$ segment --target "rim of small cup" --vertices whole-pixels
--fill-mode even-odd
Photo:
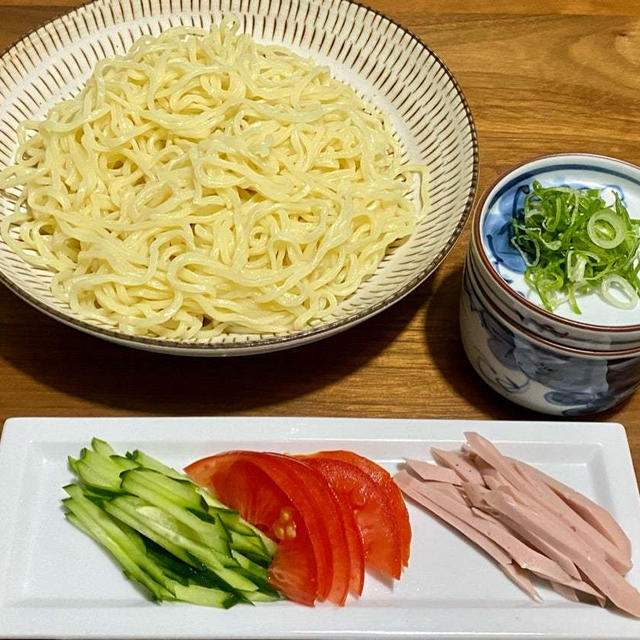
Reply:
[[[475,272],[473,266],[466,260],[463,269],[463,278],[465,272],[469,272],[473,280],[472,285],[482,296],[482,302],[492,314],[498,316],[499,320],[511,330],[522,334],[529,340],[540,344],[548,349],[567,353],[575,357],[602,358],[609,360],[640,356],[640,346],[619,350],[602,351],[578,348],[569,346],[549,340],[540,336],[524,326],[515,322],[504,313],[490,298],[485,288]]]
[[[628,325],[607,325],[586,323],[559,316],[530,301],[521,295],[506,283],[495,270],[486,254],[482,240],[482,222],[486,214],[486,205],[500,183],[507,178],[521,169],[529,165],[542,160],[573,157],[578,156],[583,158],[602,159],[618,164],[637,173],[640,179],[640,166],[635,164],[605,155],[580,152],[566,152],[559,153],[539,155],[517,164],[499,176],[483,193],[474,209],[472,224],[472,237],[473,243],[485,269],[497,285],[519,304],[551,320],[572,328],[588,331],[612,333],[623,333],[640,332],[640,323]]]

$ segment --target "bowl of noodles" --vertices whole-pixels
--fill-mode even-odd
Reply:
[[[293,347],[340,332],[389,307],[424,281],[447,255],[466,221],[477,184],[477,145],[471,113],[454,78],[439,59],[415,37],[380,14],[345,0],[283,0],[279,3],[203,1],[179,9],[170,1],[97,0],[54,20],[27,35],[2,55],[0,80],[0,280],[34,307],[73,327],[127,346],[186,355],[239,355]]]

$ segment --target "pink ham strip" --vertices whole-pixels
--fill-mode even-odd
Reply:
[[[551,581],[552,588],[559,594],[568,600],[575,602],[579,602],[579,599],[575,590],[562,584]]]
[[[585,521],[545,485],[522,475],[512,461],[503,456],[492,443],[476,433],[469,432],[464,434],[475,453],[506,479],[512,486],[532,500],[540,508],[561,519],[574,530],[577,535],[596,550],[600,550],[606,559],[619,573],[624,574],[630,569],[630,560],[607,538]]]
[[[555,547],[525,527],[520,526],[520,524],[511,520],[503,515],[502,520],[509,530],[514,532],[536,549],[551,559],[555,560],[560,567],[571,577],[572,582],[564,581],[566,587],[568,586],[592,596],[598,601],[601,606],[604,606],[606,600],[601,593],[582,580],[582,575],[574,563],[563,553],[562,553]],[[493,517],[483,512],[486,517],[491,518]]]
[[[580,579],[579,574],[577,580],[571,577],[554,561],[523,543],[520,539],[516,538],[504,524],[490,516],[480,517],[470,508],[451,499],[436,487],[435,483],[423,483],[415,488],[416,490],[452,515],[456,517],[489,538],[498,545],[521,567],[529,570],[541,577],[550,581],[555,581],[569,588],[577,589],[598,598],[602,596],[589,585]]]
[[[631,559],[631,543],[628,537],[609,512],[585,496],[574,490],[537,469],[523,462],[513,461],[516,466],[525,469],[538,478],[548,486],[571,508],[575,511],[586,521],[608,538],[627,558]]]
[[[511,564],[511,559],[499,546],[482,534],[481,534],[456,517],[450,514],[420,492],[421,482],[413,477],[407,471],[400,471],[394,477],[394,481],[406,495],[450,525],[462,533],[474,543],[482,549],[497,562],[502,565]]]
[[[462,489],[465,495],[473,507],[475,507],[480,510],[485,510],[490,509],[484,499],[484,495],[490,491],[485,487],[471,483],[463,483]]]
[[[565,585],[570,585],[574,588],[593,596],[600,602],[603,602],[602,595],[582,580],[581,574],[573,562],[564,554],[547,542],[531,532],[519,526],[517,523],[507,520],[506,528],[510,531],[514,532],[540,552],[556,562],[571,579],[575,582],[569,583],[565,581]],[[491,522],[501,522],[487,512],[491,509],[484,498],[489,492],[487,489],[469,484],[464,484],[463,489],[473,505],[472,510],[474,514]]]
[[[557,562],[562,569],[569,575],[576,580],[581,580],[582,577],[578,569],[572,560],[550,543],[534,533],[523,528],[516,522],[510,521],[503,517],[502,520],[507,526],[539,551]]]
[[[507,526],[539,551],[557,562],[564,571],[573,578],[577,580],[581,580],[581,575],[574,563],[564,554],[544,540],[525,529],[523,529],[516,523],[508,521]],[[486,502],[485,498],[490,492],[485,488],[470,484],[464,484],[463,489],[473,506],[482,512],[492,511],[492,507]]]
[[[550,512],[556,515],[575,531],[587,544],[593,545],[594,549],[601,552],[608,563],[622,575],[626,574],[631,567],[631,558],[627,556],[606,537],[588,523],[545,484],[539,481],[537,477],[526,468],[516,466],[518,472],[538,493],[539,498],[537,502],[548,508]]]
[[[463,481],[484,485],[482,477],[478,471],[470,462],[468,457],[456,451],[448,451],[432,448],[431,451],[432,455],[437,461],[453,470]]]
[[[520,567],[531,570],[545,578],[559,581],[570,580],[569,576],[554,562],[526,545],[510,533],[507,528],[500,524],[476,516],[470,508],[452,500],[440,491],[433,489],[426,484],[416,485],[416,490],[440,507],[486,536],[502,548]]]
[[[579,571],[575,566],[564,554],[560,554],[556,549],[551,550],[550,545],[540,540],[539,537],[529,534],[530,540],[528,541],[540,551],[546,548],[558,558],[557,563],[565,572],[568,576],[572,576],[562,584],[551,582],[554,587],[557,585],[566,589],[577,590],[592,596],[598,601],[601,606],[604,606],[606,599],[590,585],[582,580]],[[510,532],[517,531],[517,525],[513,525],[508,527],[487,512],[472,506],[472,512],[479,517],[504,527]],[[546,557],[551,557],[548,553]]]
[[[465,506],[467,503],[463,494],[460,487],[449,484],[438,482],[426,482],[422,484],[426,484],[432,486],[434,490],[440,491]]]
[[[413,477],[405,471],[401,471],[393,478],[404,493],[425,508],[455,528],[482,549],[495,560],[507,575],[521,588],[535,599],[539,599],[539,595],[522,572],[512,566],[512,558],[492,539],[460,518],[439,506],[440,497],[445,495],[438,483],[423,483]],[[596,596],[600,595],[583,582],[571,579],[560,571],[561,580],[585,592]],[[426,484],[431,484],[437,501],[432,500],[424,494],[423,488]],[[549,571],[540,571],[541,578],[549,575],[558,576],[556,568]],[[528,549],[528,553],[538,555],[533,549]],[[553,562],[542,556],[549,564]]]
[[[495,486],[508,484],[506,479],[494,468],[476,455],[475,454],[472,458],[474,465],[480,473],[485,483],[488,487],[489,485],[488,481],[491,481]]]
[[[534,600],[538,602],[544,602],[540,595],[531,582],[525,571],[515,564],[509,564],[507,565],[498,565],[509,578]]]
[[[457,473],[452,469],[412,459],[406,459],[408,467],[417,474],[421,478],[426,481],[433,481],[457,485],[463,483]]]
[[[497,545],[491,540],[445,510],[438,507],[436,503],[430,500],[419,491],[421,482],[413,477],[405,471],[401,471],[393,477],[395,482],[406,495],[467,537],[472,542],[478,546],[496,561],[504,573],[519,587],[537,601],[541,601],[541,597],[535,589],[526,575],[520,568],[513,564],[509,556]]]
[[[527,508],[517,504],[515,500],[498,491],[493,491],[484,497],[488,504],[511,521],[519,523],[522,528],[547,541],[561,552],[567,555],[580,569],[596,588],[609,598],[617,607],[636,617],[640,617],[640,593],[628,583],[608,564],[593,559],[592,550],[568,528],[555,526],[547,521],[546,514],[532,507]]]

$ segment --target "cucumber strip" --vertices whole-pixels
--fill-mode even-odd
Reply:
[[[205,501],[209,507],[216,509],[221,509],[227,511],[235,511],[230,509],[216,498],[215,497],[210,490],[205,487],[198,485],[194,483],[196,490],[201,496]],[[239,513],[236,510],[235,513]]]
[[[138,468],[138,465],[134,461],[129,459],[123,456],[115,454],[110,456],[109,455],[109,459],[121,469],[121,472],[124,471]]]
[[[188,483],[179,482],[174,479],[164,476],[159,472],[148,469],[137,469],[123,472],[121,480],[124,480],[129,474],[134,474],[138,482],[143,483],[157,493],[163,495],[165,499],[184,509],[190,508],[199,511],[206,512],[201,496],[196,492],[193,486]]]
[[[157,532],[153,527],[137,514],[136,510],[123,509],[116,498],[115,500],[104,502],[103,506],[104,510],[116,519],[124,523],[135,530],[140,534],[148,538],[184,562],[193,566],[197,566],[199,561],[194,560],[194,558],[181,547],[173,541],[168,539],[163,532]]]
[[[204,567],[198,569],[186,564],[173,556],[168,552],[151,541],[146,538],[145,543],[147,553],[152,557],[157,564],[161,566],[166,575],[185,585],[192,584],[196,584],[204,587],[217,588],[224,590],[228,590],[228,585],[218,576],[212,571]],[[243,594],[248,592],[239,591],[235,591],[241,600],[249,602]],[[273,589],[268,585],[267,593]]]
[[[176,596],[179,600],[198,605],[228,609],[238,602],[239,598],[234,594],[217,589],[194,585],[185,586],[177,582],[174,587]]]
[[[202,569],[197,569],[172,555],[172,554],[146,537],[142,537],[144,542],[145,552],[155,563],[162,567],[164,574],[169,578],[188,586],[191,579],[197,577]]]
[[[253,603],[272,602],[284,599],[278,592],[273,593],[265,593],[261,591],[256,591],[254,592],[248,592],[243,594],[247,599]]]
[[[233,589],[240,590],[254,591],[258,588],[251,580],[229,568],[225,567],[215,553],[211,550],[185,536],[183,532],[184,526],[160,509],[146,504],[142,501],[132,496],[122,496],[105,505],[105,509],[117,517],[119,517],[113,510],[114,506],[119,507],[130,516],[132,521],[136,520],[143,525],[146,531],[151,531],[155,536],[149,535],[131,522],[126,522],[131,526],[184,561],[193,565],[194,563],[185,559],[190,554],[211,570]],[[180,556],[166,546],[167,540],[172,546],[180,549]]]
[[[76,516],[73,512],[69,511],[65,511],[64,515],[67,520],[71,522],[74,526],[96,542],[99,543],[99,539],[93,534],[90,528],[85,526],[82,520]]]
[[[158,472],[167,477],[182,481],[188,480],[188,478],[183,474],[168,466],[139,450],[136,450],[132,452],[127,452],[126,457],[134,462],[141,467]]]
[[[226,529],[229,531],[234,531],[241,535],[253,535],[259,537],[269,560],[275,555],[278,545],[259,529],[243,519],[239,512],[225,508],[212,507],[208,511],[217,513]],[[200,491],[197,492],[210,504],[208,498]]]
[[[106,490],[116,492],[119,490],[119,478],[107,475],[86,464],[83,460],[78,460],[75,465],[75,470],[80,479],[86,484],[97,489]]]
[[[96,486],[83,485],[82,489],[85,496],[99,505],[106,500],[110,500],[122,494],[120,490],[115,491],[108,489],[103,489],[95,487]]]
[[[84,448],[81,452],[79,459],[82,463],[83,462],[99,472],[110,476],[119,474],[121,470],[118,464],[117,464],[108,456],[104,456],[90,449]]]
[[[96,437],[93,437],[91,441],[91,446],[94,452],[102,456],[107,457],[114,455],[116,452],[107,442]]]
[[[68,455],[67,459],[68,465],[71,470],[77,475],[79,475],[77,470],[77,466],[78,460]]]
[[[113,539],[122,549],[126,553],[145,571],[160,584],[165,585],[166,578],[161,567],[147,556],[147,548],[143,539],[135,530],[123,523],[116,520],[106,512],[79,493],[76,486],[72,485],[68,493],[73,497],[63,500],[63,504],[84,522],[94,523]]]
[[[87,484],[101,489],[105,489],[118,492],[120,484],[120,477],[121,470],[117,464],[108,458],[104,457],[89,449],[83,449],[80,458],[74,462],[73,469],[82,480]]]
[[[267,569],[263,566],[251,560],[238,551],[233,549],[232,548],[231,554],[242,569],[250,573],[251,575],[260,580],[267,580],[268,576]]]
[[[191,530],[191,537],[196,541],[211,547],[217,551],[229,556],[230,552],[228,541],[228,534],[219,521],[206,522],[199,518],[190,511],[185,509],[166,499],[163,494],[155,491],[153,484],[145,481],[145,474],[135,471],[130,471],[122,475],[121,487],[126,492],[139,497],[148,503],[161,509],[183,524]]]
[[[230,531],[231,539],[230,543],[231,547],[247,556],[259,564],[267,565],[271,562],[271,557],[267,552],[260,538],[256,536],[244,536],[232,531]]]
[[[105,440],[93,437],[90,448],[83,449],[78,459],[69,458],[69,465],[83,483],[64,487],[70,497],[63,500],[69,521],[103,547],[119,562],[126,576],[143,586],[154,600],[180,600],[202,605],[227,608],[238,602],[254,603],[278,600],[282,596],[270,585],[266,569],[277,549],[277,544],[241,517],[241,513],[225,506],[209,490],[194,483],[185,475],[138,450],[121,457]]]
[[[141,567],[116,541],[99,522],[93,518],[87,511],[83,509],[80,500],[75,498],[69,498],[65,500],[65,505],[75,517],[72,522],[76,519],[81,522],[84,530],[88,530],[91,537],[102,545],[117,561],[121,566],[126,576],[145,587],[150,593],[153,600],[174,600],[174,594]],[[165,582],[162,572],[158,570],[154,572]],[[144,554],[136,554],[143,558]]]

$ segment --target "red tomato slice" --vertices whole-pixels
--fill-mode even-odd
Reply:
[[[385,491],[364,472],[359,467],[341,460],[325,457],[321,454],[314,454],[305,460],[323,474],[342,502],[352,510],[362,537],[365,561],[369,566],[396,579],[400,577],[402,565],[399,533],[396,521],[390,508]]]
[[[196,481],[211,487],[222,501],[239,510],[246,519],[262,527],[279,542],[286,543],[289,556],[273,559],[277,571],[271,570],[271,578],[276,587],[286,579],[287,570],[296,571],[295,563],[289,563],[292,556],[290,547],[298,537],[298,527],[302,524],[307,533],[302,539],[308,542],[315,564],[317,579],[315,596],[321,600],[328,598],[339,604],[343,604],[348,592],[350,565],[345,535],[335,497],[322,477],[310,467],[292,458],[276,454],[237,451],[214,456],[198,461],[186,468],[187,473]],[[234,488],[239,480],[236,476],[237,467],[232,467],[238,460],[254,466],[264,474],[261,478],[252,477],[252,483],[244,483],[240,489]],[[273,500],[268,500],[263,512],[260,506],[262,499],[261,494],[265,476],[286,497],[286,502],[275,503],[279,510],[273,508]],[[289,527],[289,518],[293,515],[300,517]],[[299,554],[304,550],[298,545],[294,548]],[[298,591],[304,592],[303,585],[297,585]],[[282,591],[290,597],[288,591]]]
[[[272,585],[293,601],[313,607],[317,594],[317,573],[315,556],[304,519],[283,491],[260,469],[254,464],[245,460],[237,460],[224,469],[216,465],[216,470],[212,472],[208,465],[197,462],[187,468],[187,472],[196,482],[210,487],[226,505],[239,511],[243,517],[279,543],[278,550],[269,568],[269,578]],[[288,525],[295,532],[295,538],[286,535],[280,540],[274,531],[285,529]]]
[[[314,456],[339,460],[355,465],[370,477],[386,493],[389,509],[396,521],[400,539],[401,564],[407,567],[410,554],[411,530],[407,508],[401,493],[391,476],[386,470],[367,458],[346,450],[317,452]]]
[[[343,606],[349,593],[351,565],[347,534],[345,530],[340,502],[323,476],[311,466],[292,457],[279,454],[270,454],[277,457],[281,463],[288,467],[287,471],[290,477],[294,475],[306,490],[307,496],[313,504],[314,514],[324,521],[328,535],[329,545],[332,555],[333,580],[326,598],[338,605]]]
[[[297,456],[298,459],[311,466],[322,475],[336,495],[345,531],[351,567],[349,589],[353,594],[361,595],[364,583],[365,549],[362,533],[354,511],[353,497],[359,489],[355,483],[350,482],[349,472],[354,471],[364,477],[364,481],[373,484],[366,474],[349,464],[334,460],[314,458],[307,456]]]

